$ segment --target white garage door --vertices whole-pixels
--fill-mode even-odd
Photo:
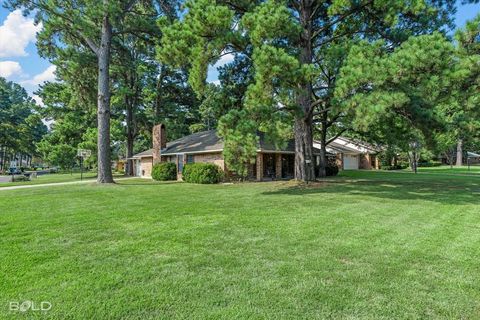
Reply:
[[[344,169],[347,170],[355,170],[359,169],[359,160],[358,155],[344,155],[343,159],[344,165]]]

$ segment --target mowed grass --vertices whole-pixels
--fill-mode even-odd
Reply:
[[[404,173],[350,171],[321,183],[300,186],[291,182],[250,183],[227,185],[196,185],[181,183],[153,183],[143,180],[126,180],[111,186],[79,185],[0,191],[0,317],[8,319],[28,318],[55,319],[308,319],[322,318],[349,319],[418,319],[429,318],[480,319],[480,178],[459,176],[419,175]],[[49,301],[53,305],[50,311],[9,312],[9,301]]]
[[[438,173],[442,174],[446,173],[451,174],[477,175],[480,175],[480,165],[476,164],[477,165],[471,165],[470,168],[467,166],[454,166],[450,167],[450,166],[427,167],[421,167],[417,169],[421,173]]]

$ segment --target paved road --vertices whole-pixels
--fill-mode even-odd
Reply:
[[[0,182],[9,182],[11,178],[10,176],[6,176],[0,175]]]
[[[0,191],[9,190],[22,189],[29,188],[44,187],[55,186],[70,185],[74,184],[91,183],[95,183],[95,180],[85,180],[81,181],[73,181],[67,182],[49,183],[43,184],[25,185],[21,185],[6,187],[0,187]],[[125,178],[118,178],[114,179],[115,181],[133,179],[138,177],[127,177]]]

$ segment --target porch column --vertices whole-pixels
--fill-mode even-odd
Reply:
[[[257,153],[256,166],[256,177],[257,181],[261,181],[263,178],[263,154],[261,153]]]
[[[282,178],[282,158],[281,154],[277,154],[279,153],[275,154],[275,170],[277,180]]]
[[[371,162],[370,154],[366,153],[364,156],[365,165],[362,165],[360,169],[368,169],[368,170],[372,169]]]
[[[340,170],[343,170],[343,153],[340,153],[336,155],[336,163]]]

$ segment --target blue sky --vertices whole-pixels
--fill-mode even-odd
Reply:
[[[19,83],[26,88],[32,96],[38,85],[46,81],[54,80],[54,67],[46,60],[40,57],[37,53],[35,45],[35,33],[41,26],[34,26],[31,18],[22,17],[19,12],[11,12],[0,6],[0,76]],[[471,4],[469,5],[459,5],[458,10],[455,16],[455,21],[458,28],[464,26],[466,21],[471,19],[480,13],[480,4]],[[209,69],[208,80],[212,82],[216,81],[218,73],[215,68],[232,60],[232,55],[226,55],[214,66]]]

